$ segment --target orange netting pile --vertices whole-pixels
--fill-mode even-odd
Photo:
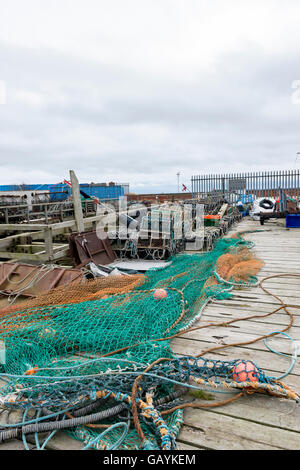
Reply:
[[[247,282],[250,276],[256,276],[259,271],[263,266],[264,262],[256,258],[254,254],[250,252],[248,248],[244,247],[239,247],[235,253],[227,253],[219,257],[217,261],[217,274],[222,278],[226,280],[231,281],[238,283]]]
[[[140,274],[135,275],[125,276],[116,275],[89,280],[84,279],[75,281],[73,283],[59,287],[35,297],[25,301],[18,305],[13,305],[0,310],[0,317],[7,314],[20,310],[36,307],[56,305],[78,303],[90,300],[94,300],[117,294],[122,294],[130,291],[144,282],[144,275]]]

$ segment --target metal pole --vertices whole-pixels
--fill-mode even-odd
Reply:
[[[180,192],[179,189],[179,182],[180,172],[177,173],[178,187],[178,194]]]

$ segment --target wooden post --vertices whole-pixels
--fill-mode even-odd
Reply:
[[[52,260],[53,258],[53,244],[52,231],[51,227],[49,227],[44,230],[45,249],[45,251],[47,258],[47,260]]]
[[[84,227],[83,214],[81,201],[80,194],[79,183],[74,171],[70,169],[70,176],[72,188],[72,192],[74,208],[74,212],[77,229],[79,233],[84,231]]]
[[[45,221],[47,225],[48,223],[48,207],[46,203],[45,206],[45,212],[44,210],[45,214]]]

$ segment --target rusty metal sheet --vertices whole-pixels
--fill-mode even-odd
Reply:
[[[115,252],[111,248],[109,237],[103,240],[98,238],[96,231],[89,231],[91,232],[72,233],[69,238],[70,253],[76,267],[86,266],[85,265],[92,261],[97,265],[99,264],[104,265],[108,264],[114,261],[116,258]]]
[[[36,266],[20,263],[5,262],[0,265],[0,291],[13,294],[22,291],[22,296],[28,297],[32,297],[42,293],[47,292],[53,288],[70,283],[78,279],[82,278],[82,273],[80,269],[70,269],[57,266]]]

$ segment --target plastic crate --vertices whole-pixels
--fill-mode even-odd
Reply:
[[[286,216],[286,228],[300,228],[300,214],[290,214]]]
[[[204,226],[219,226],[220,224],[220,215],[205,215],[204,218]]]

